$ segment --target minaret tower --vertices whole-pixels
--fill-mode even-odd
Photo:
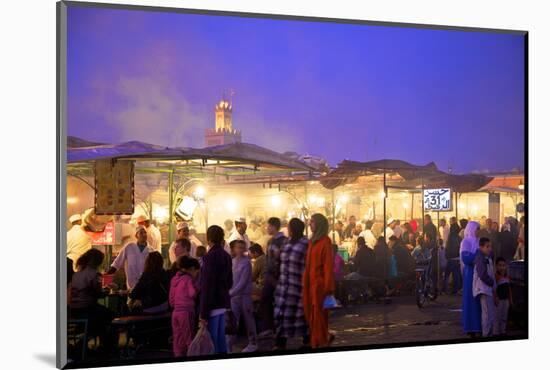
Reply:
[[[226,131],[233,132],[232,123],[232,104],[223,99],[215,106],[215,125],[216,131]]]
[[[241,132],[233,128],[232,121],[232,102],[228,101],[223,97],[215,106],[214,112],[215,112],[215,129],[206,129],[205,134],[205,144],[207,147],[211,146],[222,145],[241,142]]]

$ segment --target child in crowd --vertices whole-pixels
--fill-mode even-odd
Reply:
[[[250,259],[245,254],[247,249],[246,244],[243,240],[233,240],[230,245],[233,258],[232,262],[233,284],[229,292],[231,299],[231,307],[237,323],[239,322],[241,317],[243,317],[247,329],[249,342],[242,352],[253,352],[257,350],[256,326],[253,314],[252,293],[252,268]],[[235,340],[235,335],[227,335],[228,352],[232,352],[232,346]]]
[[[338,245],[334,244],[333,243],[334,263],[333,269],[334,273],[334,277],[336,288],[335,295],[337,299],[341,301],[344,297],[343,298],[343,294],[344,288],[343,290],[344,270],[345,262],[341,255],[339,254],[339,250]]]
[[[196,257],[198,260],[200,265],[202,266],[203,258],[207,251],[205,246],[199,245],[201,246],[197,246],[196,251]]]
[[[195,333],[195,298],[198,292],[195,282],[200,269],[200,266],[197,260],[188,256],[181,256],[177,261],[178,271],[171,281],[169,300],[170,305],[174,310],[172,314],[173,348],[174,356],[179,357],[186,356],[188,347],[192,341]]]
[[[170,267],[169,271],[171,278],[180,270],[178,266],[178,260],[183,256],[190,256],[191,244],[188,239],[182,238],[176,240],[173,244],[173,248],[170,252],[171,254],[170,261],[174,260]]]
[[[505,259],[499,256],[496,261],[496,294],[498,299],[498,303],[496,309],[495,325],[494,330],[494,335],[506,335],[506,327],[508,316],[509,307],[513,304],[511,291],[510,280],[507,273],[507,265]]]
[[[334,268],[333,266],[335,280],[338,281],[342,280],[344,276],[344,268],[345,262],[341,255],[339,253],[339,247],[335,244],[333,244],[334,262]]]
[[[479,297],[481,305],[482,336],[486,337],[494,335],[495,308],[498,300],[495,289],[495,277],[491,252],[492,252],[491,242],[488,238],[482,237],[479,241],[479,250],[475,258],[473,280],[473,293],[474,297]]]

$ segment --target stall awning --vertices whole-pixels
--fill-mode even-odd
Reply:
[[[360,176],[368,176],[381,175],[385,173],[389,175],[398,175],[403,179],[404,187],[414,188],[422,186],[435,188],[444,187],[451,187],[454,191],[461,192],[469,192],[478,190],[490,182],[492,178],[483,175],[473,174],[459,175],[449,174],[439,170],[433,161],[425,165],[415,165],[401,160],[385,159],[383,160],[365,162],[361,162],[345,160],[339,164],[337,168],[332,171],[321,179],[321,183],[325,188],[332,189],[347,184],[355,182]]]
[[[69,164],[90,162],[103,159],[132,159],[138,161],[174,161],[199,160],[205,163],[212,161],[213,163],[226,161],[260,166],[275,167],[308,172],[317,171],[316,168],[306,163],[254,144],[246,143],[236,143],[204,148],[173,148],[155,145],[138,141],[134,141],[118,144],[112,144],[86,145],[87,141],[69,136],[67,154],[67,160]]]

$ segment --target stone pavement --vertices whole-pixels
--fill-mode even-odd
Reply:
[[[447,296],[439,296],[436,301],[430,302],[422,309],[418,308],[413,296],[393,297],[391,303],[369,303],[351,306],[332,311],[329,321],[329,328],[336,336],[332,346],[348,346],[353,345],[388,344],[419,341],[461,339],[465,338],[460,325],[460,316],[461,296]],[[274,346],[273,340],[260,340],[260,351],[268,351]],[[301,345],[301,340],[297,338],[289,341],[288,349],[298,349]],[[235,347],[236,352],[246,345],[246,338],[241,338]]]
[[[363,304],[351,306],[332,311],[329,321],[329,328],[336,336],[332,346],[340,347],[389,344],[397,346],[401,343],[448,340],[467,339],[461,328],[460,320],[461,295],[452,296],[444,295],[438,297],[436,301],[429,301],[422,310],[417,307],[414,296],[393,297],[392,302],[387,304],[370,302]],[[170,349],[157,350],[145,349],[137,354],[136,359],[148,359],[171,358],[172,354]],[[259,350],[264,353],[272,350],[274,346],[273,338],[259,340]],[[232,350],[236,353],[240,352],[247,344],[247,338],[240,336]],[[294,338],[288,341],[288,349],[297,349],[301,347],[301,338]],[[509,327],[508,334],[513,336],[525,334],[516,328]]]
[[[392,302],[387,304],[370,302],[365,304],[351,306],[333,311],[329,320],[329,328],[336,336],[333,347],[343,346],[393,344],[429,341],[467,339],[468,337],[463,333],[461,325],[461,295],[440,295],[436,301],[430,301],[421,310],[417,307],[414,296],[404,296],[392,298]],[[261,351],[270,351],[274,345],[273,340],[261,340],[259,343]],[[298,349],[301,345],[301,338],[289,340],[288,349]],[[246,338],[240,338],[233,351],[237,352],[246,345]],[[509,328],[508,335],[519,335],[524,334],[517,329]]]

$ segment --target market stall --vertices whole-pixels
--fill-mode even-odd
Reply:
[[[94,207],[96,214],[108,215],[114,224],[113,246],[117,249],[126,244],[133,234],[129,222],[139,214],[145,214],[160,228],[164,245],[169,245],[175,236],[174,224],[179,220],[185,220],[193,223],[199,234],[203,234],[209,224],[221,224],[224,219],[253,213],[254,207],[259,208],[268,199],[267,205],[282,210],[289,202],[279,187],[280,182],[310,179],[320,176],[319,169],[307,163],[253,144],[237,143],[200,149],[190,148],[169,148],[136,141],[119,144],[90,143],[81,139],[69,137],[67,159],[68,164],[67,201],[67,214],[82,213],[87,209]],[[118,209],[109,209],[105,212],[97,209],[103,199],[106,207],[115,207],[119,200]],[[105,171],[109,177],[106,184],[101,183]],[[112,171],[106,171],[100,166],[105,166]],[[126,189],[131,189],[130,194],[124,194]],[[130,175],[123,171],[131,171]]]

